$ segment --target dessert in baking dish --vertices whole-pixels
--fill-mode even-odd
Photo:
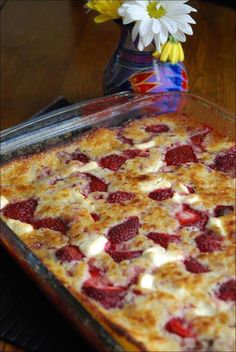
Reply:
[[[233,142],[205,125],[198,125],[188,117],[175,114],[169,114],[132,121],[119,128],[98,128],[68,144],[6,164],[1,168],[1,216],[8,225],[88,310],[103,324],[109,327],[111,334],[124,336],[138,351],[233,351],[235,344],[235,296],[236,292],[235,269],[235,196],[234,183],[236,160],[236,150]]]

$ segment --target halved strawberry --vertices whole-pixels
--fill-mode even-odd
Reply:
[[[149,193],[148,197],[156,201],[162,201],[167,199],[172,198],[173,194],[173,192],[171,188],[166,188],[164,189],[158,189]]]
[[[130,192],[116,191],[118,192],[110,193],[107,199],[107,202],[112,203],[121,203],[130,200],[131,200],[136,196],[132,193]]]
[[[143,252],[142,250],[130,251],[120,251],[110,250],[108,249],[107,253],[112,257],[114,261],[118,263],[124,260],[130,260],[139,257],[142,253]]]
[[[106,168],[112,171],[114,171],[116,172],[123,164],[126,160],[126,159],[124,156],[115,154],[111,154],[113,155],[109,155],[101,159],[99,164],[100,164],[101,167]]]
[[[46,228],[63,233],[64,234],[65,234],[68,228],[67,226],[61,219],[57,218],[45,218],[41,219],[34,219],[30,220],[30,224],[36,229],[42,228]]]
[[[228,214],[234,211],[234,207],[233,206],[229,206],[219,205],[215,207],[214,212],[215,217],[220,217]]]
[[[130,217],[124,222],[111,228],[108,232],[108,237],[112,244],[113,243],[119,243],[130,240],[138,234],[139,226],[140,226],[139,219],[137,216],[132,216],[134,217]]]
[[[83,284],[82,288],[82,292],[86,295],[95,300],[99,302],[107,309],[118,307],[120,307],[123,305],[123,301],[127,290],[127,288],[123,287],[116,287],[110,284],[103,276],[102,272],[96,268],[90,268],[90,278]]]
[[[87,172],[86,176],[89,177],[90,181],[89,186],[89,193],[96,192],[106,192],[108,187],[106,183],[97,177],[88,173]]]
[[[218,298],[225,301],[236,301],[236,281],[235,279],[231,279],[221,284],[218,290],[217,295]]]
[[[179,222],[181,226],[185,227],[192,226],[197,226],[200,230],[204,230],[207,222],[208,221],[208,217],[205,213],[195,210],[191,208],[187,205],[183,205],[183,210],[176,214],[176,217]]]
[[[167,249],[170,242],[178,242],[180,239],[180,237],[176,235],[169,234],[163,233],[154,233],[152,232],[147,235],[148,238],[152,240],[159,245],[166,249]]]
[[[183,338],[188,338],[196,336],[192,330],[192,328],[191,324],[187,323],[183,318],[171,318],[173,319],[169,320],[165,326],[166,330],[171,333],[173,333]]]
[[[231,148],[231,149],[227,151],[216,156],[216,157],[212,166],[211,164],[210,167],[216,170],[229,173],[233,175],[231,176],[235,176],[236,170],[236,148]]]
[[[167,125],[163,124],[159,124],[155,125],[147,126],[145,129],[146,132],[150,132],[159,134],[160,133],[168,132],[170,129]]]
[[[135,149],[127,149],[129,150],[125,150],[122,155],[127,159],[132,159],[136,157],[147,157],[151,154],[149,152],[145,150]]]
[[[58,259],[62,262],[69,262],[77,260],[81,260],[84,257],[80,250],[78,246],[72,245],[67,245],[57,250],[55,254],[57,258]]]
[[[165,161],[168,166],[174,165],[173,166],[186,164],[189,163],[197,163],[198,161],[196,156],[191,146],[189,145],[183,145],[171,149],[167,151],[165,158]]]
[[[79,161],[83,163],[87,163],[89,162],[89,158],[84,154],[80,153],[79,151],[75,151],[71,156],[71,160],[75,160]]]
[[[196,274],[209,272],[209,268],[205,265],[202,264],[195,259],[191,257],[184,259],[184,263],[186,270],[192,273],[194,273]]]
[[[3,215],[7,217],[8,218],[18,220],[22,222],[26,222],[30,220],[29,219],[33,217],[35,211],[38,204],[38,201],[35,199],[28,199],[26,200],[13,203],[10,203],[4,207],[2,211]]]
[[[204,253],[208,253],[221,250],[221,243],[223,239],[221,236],[217,235],[212,232],[208,231],[199,236],[195,238],[195,241],[199,250]]]

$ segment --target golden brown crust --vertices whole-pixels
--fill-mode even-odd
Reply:
[[[231,212],[220,217],[220,227],[215,234],[221,241],[221,249],[207,252],[201,251],[196,244],[199,236],[207,232],[214,232],[215,207],[219,205],[235,207],[234,183],[231,175],[211,168],[217,154],[233,148],[233,142],[215,131],[208,131],[200,147],[195,145],[190,141],[192,136],[207,130],[207,126],[199,126],[187,116],[169,114],[130,122],[120,129],[99,128],[68,144],[59,146],[47,151],[8,163],[1,168],[1,194],[11,203],[32,198],[38,202],[34,215],[36,219],[54,218],[62,220],[69,226],[65,234],[49,228],[31,229],[15,221],[12,225],[7,216],[2,215],[4,220],[15,229],[20,226],[18,235],[67,288],[121,343],[125,345],[124,338],[138,350],[145,351],[183,351],[187,349],[203,351],[217,351],[220,345],[222,351],[228,351],[234,345],[232,327],[234,320],[234,303],[229,300],[224,301],[216,297],[220,284],[235,277],[234,253],[235,249],[235,214]],[[133,239],[118,246],[121,252],[124,244],[127,251],[141,251],[140,255],[133,259],[116,262],[105,248],[97,255],[86,254],[82,260],[69,262],[60,261],[55,254],[57,250],[67,245],[77,245],[80,249],[86,240],[100,236],[109,239],[109,230],[125,221],[131,217],[138,217],[140,225],[138,233]],[[84,284],[90,277],[91,260],[96,267],[104,273],[111,286],[128,287],[124,307],[105,308],[100,302],[86,296],[81,290]],[[191,145],[199,162],[173,166],[166,165],[165,158],[167,151],[180,145]],[[207,221],[206,230],[197,226],[181,226],[177,215],[182,212],[185,202],[192,210],[213,219],[213,227]],[[195,336],[184,338],[166,329],[166,325],[172,317],[180,317],[191,323]],[[102,166],[101,161],[103,157],[114,154],[124,158],[124,152],[131,149],[138,150],[145,153],[132,158],[125,158],[117,171]],[[166,249],[155,243],[152,238],[146,236],[151,233],[157,233],[176,236],[177,240],[169,243]],[[185,260],[192,257],[210,270],[200,273],[194,273],[187,270]],[[110,194],[119,191],[133,193],[133,198],[120,203],[111,203],[107,200]],[[173,190],[171,197],[158,201],[149,196],[152,191],[165,188]],[[153,284],[151,289],[144,288],[138,279],[132,281],[135,275],[139,278],[143,272],[153,276]],[[154,247],[159,251],[155,261],[164,255],[164,262],[155,266],[145,254],[147,250]],[[164,133],[149,133],[147,127],[161,124],[167,125],[170,130]],[[91,177],[95,177],[106,185],[106,189],[90,190]],[[76,153],[83,153],[92,163],[88,169],[83,167],[89,164],[72,157]],[[195,193],[181,191],[181,187],[191,187]],[[129,145],[128,139],[132,139],[133,145]],[[100,217],[94,220],[94,214]],[[198,197],[193,201],[192,195]]]

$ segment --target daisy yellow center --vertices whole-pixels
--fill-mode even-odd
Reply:
[[[163,17],[165,15],[166,11],[162,6],[158,7],[159,1],[152,1],[148,4],[147,9],[148,13],[150,17],[151,18],[155,18],[157,19]]]

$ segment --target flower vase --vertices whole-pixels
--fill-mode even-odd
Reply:
[[[145,51],[139,51],[132,39],[131,34],[132,27],[121,25],[121,34],[119,43],[110,60],[104,72],[104,95],[117,93],[123,91],[133,91],[136,93],[156,93],[172,91],[188,91],[188,79],[186,70],[184,65],[180,62],[176,64],[172,64],[169,62],[162,62],[158,59],[153,57],[153,49],[149,48]]]

